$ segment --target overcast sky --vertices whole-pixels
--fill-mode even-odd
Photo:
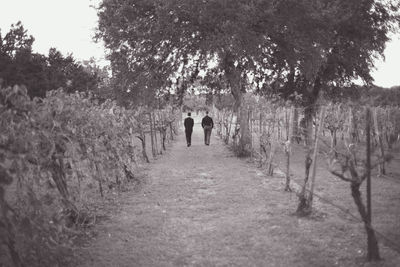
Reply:
[[[54,47],[61,51],[64,55],[71,52],[75,58],[79,60],[85,60],[93,57],[98,60],[98,64],[105,64],[104,55],[104,49],[101,44],[95,44],[93,41],[94,30],[97,25],[97,15],[95,10],[89,6],[98,4],[99,0],[0,0],[0,28],[3,35],[9,31],[10,25],[20,20],[29,34],[35,36],[35,41],[33,45],[34,51],[47,55],[50,47]],[[400,40],[396,36],[387,46],[385,53],[386,61],[380,61],[376,63],[377,70],[373,72],[373,76],[377,85],[385,87],[400,85]]]
[[[35,39],[33,46],[34,51],[47,55],[50,48],[54,47],[61,51],[64,55],[71,52],[75,58],[79,60],[84,60],[93,57],[99,60],[104,60],[104,49],[101,44],[94,43],[93,38],[95,29],[97,25],[97,14],[95,9],[89,6],[96,4],[99,0],[0,0],[0,28],[3,35],[9,31],[11,24],[21,21],[24,27]]]

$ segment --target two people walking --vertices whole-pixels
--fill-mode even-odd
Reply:
[[[204,139],[205,145],[209,145],[210,143],[210,139],[212,130],[214,126],[214,124],[212,118],[208,115],[208,111],[206,111],[206,115],[207,116],[203,117],[201,125],[204,131]],[[191,118],[191,114],[189,111],[187,119],[185,117],[184,123],[187,146],[190,147],[191,145],[191,138],[193,130],[194,122],[193,118]]]

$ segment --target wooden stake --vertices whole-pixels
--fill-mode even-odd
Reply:
[[[382,136],[379,129],[378,120],[378,112],[377,108],[375,108],[373,114],[374,124],[376,141],[381,151],[382,163],[378,165],[379,176],[380,175],[384,175],[386,173],[385,168],[385,164],[383,158],[384,160],[385,156],[383,141]]]
[[[294,108],[293,106],[292,106],[290,110],[289,117],[285,117],[287,118],[287,122],[286,120],[288,130],[287,137],[286,145],[285,150],[287,158],[286,171],[286,180],[285,191],[290,192],[292,191],[290,187],[290,162],[291,150],[291,146],[293,131]]]
[[[262,154],[262,148],[261,141],[261,137],[263,133],[262,122],[262,110],[260,110],[259,119],[259,137],[260,143],[259,141],[260,157]]]
[[[156,156],[154,144],[154,140],[153,125],[152,113],[150,111],[149,113],[149,117],[150,129],[151,141],[152,155],[154,159]]]
[[[367,154],[366,163],[366,167],[367,181],[366,185],[367,205],[367,227],[371,227],[372,218],[371,205],[371,148],[370,133],[370,129],[371,111],[369,107],[366,110],[366,156]],[[371,256],[373,252],[373,246],[372,241],[370,237],[370,235],[368,235],[368,252],[367,257],[370,261],[372,258]],[[374,121],[376,121],[376,112],[374,112]]]
[[[318,144],[318,137],[323,126],[324,121],[325,117],[325,107],[322,107],[320,114],[319,124],[316,133],[315,144],[314,149],[312,163],[311,183],[310,186],[310,193],[308,197],[309,206],[310,210],[312,209],[312,205],[313,193],[315,185],[315,181],[316,171],[317,162]]]
[[[253,159],[253,113],[251,109],[249,109],[249,116],[250,132],[251,141],[250,143],[251,147],[250,154],[251,162]]]

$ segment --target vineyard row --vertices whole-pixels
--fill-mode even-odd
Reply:
[[[139,169],[148,160],[149,150],[154,158],[166,148],[166,143],[173,139],[181,116],[180,111],[168,106],[160,110],[153,110],[146,108],[125,109],[108,100],[102,103],[92,96],[81,93],[67,94],[60,90],[48,92],[45,98],[32,100],[28,97],[26,88],[16,86],[12,88],[0,88],[0,200],[1,208],[0,227],[1,235],[7,237],[1,240],[0,265],[8,266],[12,261],[16,267],[28,262],[32,266],[52,266],[64,258],[59,247],[68,246],[72,229],[93,223],[94,217],[91,210],[96,199],[121,190],[127,185],[140,183]]]

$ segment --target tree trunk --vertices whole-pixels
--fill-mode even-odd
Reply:
[[[247,109],[243,105],[244,94],[245,90],[241,78],[242,72],[239,68],[235,66],[234,56],[228,51],[224,59],[224,65],[225,75],[228,81],[233,96],[235,100],[234,111],[236,111],[238,116],[238,120],[240,125],[240,137],[239,144],[237,148],[237,156],[250,156],[251,139],[248,120],[247,113]]]
[[[306,153],[305,166],[305,177],[301,192],[300,192],[298,196],[299,198],[299,202],[296,213],[301,216],[305,216],[311,213],[311,210],[309,209],[310,205],[308,205],[308,199],[306,196],[306,190],[308,183],[309,177],[309,173],[312,162],[311,155],[311,150],[310,153]]]
[[[312,132],[312,121],[314,109],[310,106],[305,109],[305,118],[304,116],[305,124],[305,132],[304,136],[306,145],[307,145],[306,149],[305,164],[305,177],[303,185],[302,190],[299,195],[299,202],[296,213],[302,216],[305,216],[311,213],[310,205],[309,204],[309,200],[307,197],[306,192],[308,184],[310,168],[312,164],[312,149],[311,145],[313,133]]]
[[[313,126],[314,108],[312,107],[306,107],[304,111],[305,129],[305,137],[304,135],[306,145],[309,146],[311,146],[313,138]]]
[[[305,169],[306,175],[302,189],[299,195],[299,202],[296,213],[302,216],[307,215],[311,213],[311,207],[308,199],[306,193],[309,177],[309,173],[312,162],[312,147],[311,147],[313,136],[313,118],[315,111],[315,106],[321,86],[321,80],[317,77],[311,90],[307,90],[307,106],[304,111],[305,131],[306,150],[305,165]]]
[[[237,150],[237,155],[241,157],[245,157],[250,155],[251,149],[251,138],[248,120],[247,115],[247,109],[241,105],[240,104],[239,111],[239,117],[240,131],[240,135],[239,144]],[[243,95],[239,95],[241,96],[239,97],[243,99]]]
[[[141,136],[137,136],[137,138],[141,141],[142,147],[142,153],[144,160],[145,158],[146,163],[150,163],[150,162],[147,155],[146,148],[145,133],[141,133]]]

